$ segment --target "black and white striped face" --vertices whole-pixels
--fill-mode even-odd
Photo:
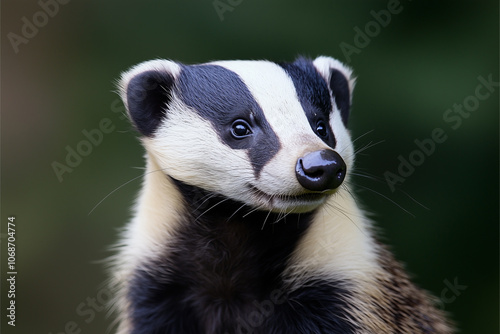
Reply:
[[[133,123],[143,137],[143,142],[149,155],[163,172],[172,178],[182,182],[258,208],[280,212],[306,212],[314,209],[326,201],[329,196],[339,190],[353,164],[353,148],[346,125],[348,120],[353,80],[349,69],[333,58],[319,57],[313,61],[301,58],[293,63],[279,64],[267,61],[224,61],[188,66],[165,60],[156,60],[142,63],[123,75],[121,85],[121,94]]]

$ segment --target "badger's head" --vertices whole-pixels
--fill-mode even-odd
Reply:
[[[156,161],[158,171],[177,181],[257,208],[279,212],[306,212],[315,209],[341,188],[353,164],[353,149],[348,130],[346,130],[354,81],[349,68],[329,57],[318,57],[313,61],[301,58],[292,63],[275,63],[267,61],[224,61],[189,66],[166,60],[153,60],[134,67],[121,77],[121,95],[134,125],[143,137],[143,143],[150,157]]]

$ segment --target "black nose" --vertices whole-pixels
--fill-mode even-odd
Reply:
[[[332,190],[338,188],[342,183],[346,174],[346,166],[344,161],[339,154],[331,150],[326,149],[309,153],[303,157],[298,159],[296,166],[296,175],[297,179],[302,186],[308,190],[317,191]]]

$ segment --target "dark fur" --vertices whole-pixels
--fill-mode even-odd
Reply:
[[[171,99],[170,92],[174,84],[174,79],[169,73],[159,73],[155,71],[147,71],[133,78],[130,82],[127,88],[127,102],[130,116],[133,120],[136,127],[141,134],[148,137],[152,136],[162,120],[165,116],[164,107],[168,105]]]
[[[342,120],[345,126],[347,127],[348,120],[350,112],[350,100],[349,85],[344,75],[340,71],[333,69],[331,72],[331,76],[329,84],[331,91],[332,91],[335,102],[341,113]]]
[[[282,281],[282,273],[291,254],[301,236],[307,228],[314,214],[291,214],[280,220],[277,214],[258,211],[248,214],[251,208],[216,196],[207,201],[207,196],[214,196],[200,189],[176,182],[187,203],[185,220],[165,255],[155,263],[144,264],[147,270],[139,269],[134,276],[129,298],[132,302],[134,334],[173,333],[320,333],[353,333],[355,327],[345,319],[345,299],[349,294],[348,282],[325,281],[319,278],[310,277],[310,283],[292,292]]]

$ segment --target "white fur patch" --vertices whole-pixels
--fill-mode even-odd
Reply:
[[[136,204],[134,217],[123,232],[121,238],[120,243],[116,245],[118,253],[111,258],[111,281],[116,293],[112,306],[120,316],[117,320],[119,324],[117,334],[130,333],[130,319],[126,317],[129,313],[128,291],[130,280],[135,270],[139,269],[151,259],[155,259],[161,254],[165,254],[165,245],[171,237],[177,227],[181,217],[184,213],[181,196],[178,191],[165,175],[151,154],[146,153],[147,166],[144,178],[143,187]]]

